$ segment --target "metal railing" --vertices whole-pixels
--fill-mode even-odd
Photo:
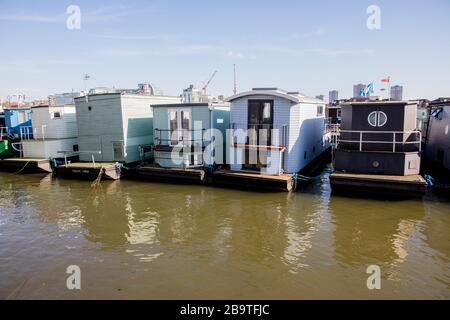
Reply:
[[[21,141],[26,140],[31,140],[33,137],[33,127],[31,126],[23,126],[21,127],[20,128],[20,139]]]
[[[154,149],[157,151],[166,151],[157,149],[162,146],[169,147],[166,152],[171,152],[170,148],[182,148],[181,150],[183,159],[180,162],[180,166],[184,168],[191,168],[205,165],[205,160],[203,154],[203,150],[207,142],[208,142],[204,135],[205,129],[190,129],[192,130],[182,129],[173,130],[167,129],[155,129],[154,130]],[[163,160],[174,161],[172,155],[168,157],[163,155],[154,154],[153,156],[156,163],[162,164],[157,160]],[[171,136],[175,133],[175,137]]]
[[[250,147],[273,147],[286,148],[288,141],[288,125],[278,126],[267,124],[247,124],[231,123],[231,134],[230,141],[232,145],[244,145]]]
[[[338,142],[338,149],[347,149],[363,151],[392,151],[393,153],[405,151],[407,146],[413,146],[417,144],[418,148],[410,151],[422,151],[422,134],[419,130],[409,131],[368,131],[346,130],[340,130],[340,138]],[[350,140],[347,136],[351,136]],[[357,138],[352,138],[357,135]],[[376,145],[381,146],[383,147],[377,147]]]
[[[3,140],[5,136],[7,139],[9,135],[9,128],[7,127],[0,127],[0,140]]]
[[[37,128],[32,126],[23,126],[25,127],[20,127],[20,136],[21,140],[33,140],[31,139],[37,140]],[[41,125],[41,138],[38,139],[41,140],[45,140],[46,136],[45,138],[46,133],[45,130],[47,126],[48,125]]]
[[[197,145],[204,146],[204,133],[206,129],[179,129],[175,130],[165,129],[159,129],[155,128],[154,131],[154,142],[155,146],[159,146],[163,145],[168,146],[192,146]],[[195,139],[196,135],[199,134],[198,132],[202,132],[201,133],[200,139]],[[171,136],[174,134],[176,135],[176,140]]]
[[[60,151],[56,152],[59,154],[63,154],[64,156],[64,164],[67,169],[67,165],[70,164],[67,159],[68,156],[78,156],[81,154],[90,154],[93,166],[93,168],[96,168],[95,155],[97,154],[101,155],[103,153],[100,151]]]

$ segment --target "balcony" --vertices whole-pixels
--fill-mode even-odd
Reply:
[[[422,138],[422,134],[419,130],[411,131],[368,131],[346,130],[340,130],[340,135],[338,145],[338,149],[345,150],[365,152],[389,152],[393,153],[416,152],[421,152],[422,150],[421,144]]]

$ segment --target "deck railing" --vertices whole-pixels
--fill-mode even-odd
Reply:
[[[23,126],[21,127],[20,128],[20,140],[22,141],[27,140],[31,140],[33,137],[33,127],[31,126]]]
[[[160,145],[169,146],[192,146],[197,145],[204,146],[204,133],[206,129],[179,129],[175,130],[165,129],[160,129],[156,128],[154,131],[154,142],[155,146],[162,146]],[[176,137],[172,136],[174,133]],[[198,139],[197,134],[199,137]]]
[[[232,145],[236,147],[257,148],[269,148],[273,147],[282,149],[286,147],[288,142],[288,130],[289,126],[287,125],[278,126],[269,124],[247,124],[231,123],[231,137],[229,138]]]
[[[204,134],[205,134],[206,129],[179,129],[175,130],[165,129],[160,129],[156,128],[154,131],[154,149],[157,151],[164,151],[171,152],[175,148],[182,148],[183,157],[189,157],[182,161],[182,168],[201,166],[205,164],[203,152],[205,145],[206,147],[207,139]],[[163,160],[174,161],[172,155],[168,156],[154,154],[154,161]],[[197,157],[192,162],[192,156],[195,156],[197,153]],[[162,146],[167,148],[162,149],[157,148]]]
[[[0,140],[4,140],[3,139],[8,137],[9,135],[9,128],[7,127],[0,127]]]
[[[407,151],[412,152],[417,151],[421,152],[422,133],[418,130],[410,131],[369,131],[347,130],[340,130],[340,138],[338,144],[338,149],[344,149],[364,151],[390,151],[394,153]]]
[[[75,156],[79,156],[81,154],[89,154],[91,155],[91,159],[93,166],[93,168],[96,168],[95,155],[97,154],[101,155],[103,153],[100,151],[59,151],[56,153],[63,154],[64,158],[64,164],[66,168],[69,163],[67,157]]]

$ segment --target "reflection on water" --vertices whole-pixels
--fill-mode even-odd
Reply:
[[[180,186],[130,181],[104,182],[94,190],[88,182],[54,179],[37,175],[15,175],[0,173],[0,298],[236,298],[291,298],[450,298],[450,201],[429,195],[426,200],[390,201],[360,199],[332,196],[326,176],[300,193],[262,193],[196,186]],[[71,264],[79,264],[83,275],[83,291],[73,292],[65,289],[65,268]],[[366,289],[366,268],[373,264],[380,265],[382,272],[382,290],[375,292]]]

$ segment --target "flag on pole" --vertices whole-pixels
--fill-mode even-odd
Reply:
[[[390,76],[389,76],[386,78],[381,80],[382,83],[390,83]]]
[[[367,85],[364,93],[366,94],[363,96],[371,96],[369,95],[374,93],[374,87],[373,82]]]

